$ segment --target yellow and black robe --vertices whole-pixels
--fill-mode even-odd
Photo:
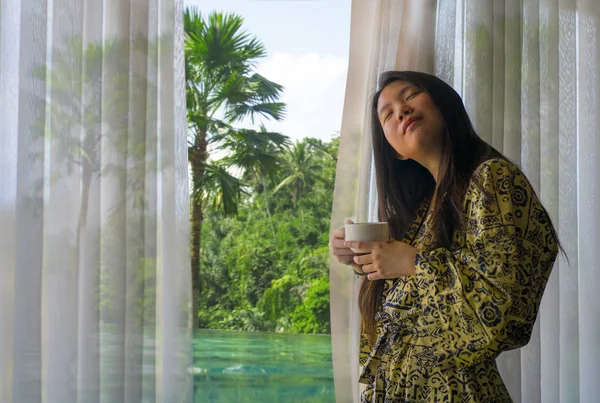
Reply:
[[[465,221],[453,236],[454,248],[432,248],[431,219],[426,205],[419,211],[403,240],[417,248],[416,275],[386,281],[381,309],[377,314],[377,341],[371,349],[364,333],[361,337],[360,363],[363,370],[359,381],[367,385],[361,396],[361,402],[388,403],[479,402],[483,403],[512,402],[499,374],[495,360],[501,352],[521,347],[528,343],[544,290],[558,251],[557,241],[553,235],[549,218],[524,175],[512,163],[499,159],[491,159],[479,165],[473,175],[464,201]]]

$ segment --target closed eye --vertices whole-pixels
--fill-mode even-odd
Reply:
[[[416,92],[407,97],[407,100],[410,100],[411,99],[417,95],[421,93],[422,92]]]

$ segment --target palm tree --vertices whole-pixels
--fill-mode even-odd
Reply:
[[[233,166],[242,171],[242,177],[259,189],[258,193],[262,193],[265,199],[265,206],[267,214],[273,233],[275,233],[271,218],[268,199],[268,195],[267,178],[274,182],[277,173],[281,171],[283,162],[282,153],[283,148],[289,144],[288,137],[278,133],[269,132],[262,125],[260,131],[250,130],[239,130],[226,138],[222,143],[221,149],[230,150],[230,155],[224,158],[228,165]]]
[[[315,153],[310,148],[310,144],[305,140],[297,141],[285,155],[285,177],[277,186],[272,193],[274,193],[287,186],[290,190],[294,209],[296,209],[298,201],[307,187],[311,186],[317,181],[322,181],[323,179],[320,174],[323,169],[314,158]]]
[[[232,186],[220,189],[221,197],[212,200],[230,201],[234,205],[240,192],[234,189],[242,184],[226,177],[227,169],[222,165],[211,168],[212,175],[224,175],[220,181],[204,181],[208,159],[207,146],[216,142],[225,142],[241,133],[232,126],[246,117],[253,122],[258,117],[280,120],[284,117],[285,107],[279,100],[283,87],[254,72],[256,61],[266,55],[265,47],[258,40],[242,30],[243,18],[233,14],[211,13],[205,21],[197,8],[187,8],[184,15],[186,84],[189,136],[189,159],[192,177],[193,196],[191,206],[191,259],[194,323],[197,327],[197,306],[200,296],[200,251],[203,201],[207,201],[206,187],[203,194],[203,186],[227,183]]]

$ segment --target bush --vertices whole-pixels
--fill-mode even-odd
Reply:
[[[330,333],[330,315],[329,292],[330,284],[327,277],[321,277],[313,282],[307,292],[306,297],[301,305],[298,305],[291,316],[291,326],[290,331],[300,333]]]

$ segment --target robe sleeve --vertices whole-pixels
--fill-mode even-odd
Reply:
[[[463,247],[456,250],[440,248],[417,253],[415,279],[424,316],[415,326],[424,327],[415,331],[420,337],[407,337],[404,342],[426,349],[429,356],[433,354],[438,366],[444,369],[469,366],[486,359],[495,358],[500,352],[524,346],[529,341],[544,289],[558,252],[558,246],[549,218],[528,181],[517,167],[506,161],[496,159],[485,162],[477,168],[470,183],[465,200],[466,221],[463,225]]]

